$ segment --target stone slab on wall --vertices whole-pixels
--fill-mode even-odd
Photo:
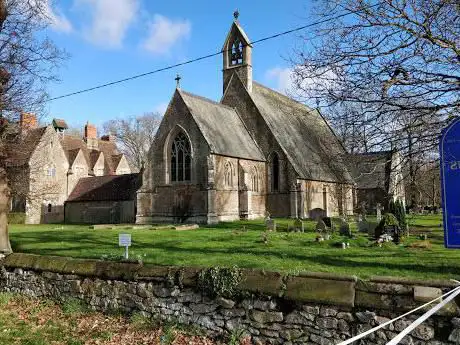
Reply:
[[[332,274],[308,273],[297,276],[288,276],[280,273],[257,270],[242,270],[243,279],[239,287],[241,294],[230,299],[220,297],[213,299],[204,295],[197,289],[196,278],[201,269],[167,266],[144,265],[137,263],[112,262],[21,254],[11,254],[0,262],[0,291],[21,293],[63,301],[69,298],[76,298],[85,302],[95,310],[106,311],[141,312],[145,316],[199,326],[212,335],[229,334],[237,329],[242,329],[256,342],[272,344],[336,344],[401,314],[403,309],[395,301],[401,298],[415,306],[414,287],[423,285],[423,281],[392,278],[373,278],[368,281],[362,281],[353,276],[337,276]],[[460,321],[457,304],[453,304],[449,309],[431,318],[415,330],[405,340],[404,344],[429,345],[460,344]],[[417,316],[413,315],[400,320],[366,338],[360,344],[384,344],[411,323]],[[452,289],[452,283],[441,281],[424,281],[433,288],[445,291]],[[374,295],[363,304],[362,293]],[[379,299],[392,302],[388,304],[382,303]]]

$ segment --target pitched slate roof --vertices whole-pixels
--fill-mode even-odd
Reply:
[[[260,84],[253,82],[253,89],[249,94],[273,134],[300,178],[312,180],[349,183],[354,183],[345,163],[346,155],[345,150],[325,120],[318,111],[310,108]]]
[[[87,148],[86,142],[82,139],[74,136],[65,135],[61,137],[61,143],[66,153],[69,163],[69,164],[73,163],[71,152],[78,150],[82,151],[87,163],[90,170],[93,169],[96,162],[99,157],[101,152],[104,154],[105,161],[108,166],[110,172],[114,173],[118,165],[119,159],[115,157],[115,162],[112,161],[112,157],[120,155],[115,143],[110,141],[102,140],[98,140],[98,146],[99,150],[91,150]]]
[[[7,165],[21,166],[28,163],[30,158],[36,147],[37,147],[47,128],[48,127],[41,127],[33,129],[28,130],[28,131],[24,138],[17,142],[10,144],[7,149],[8,153]]]
[[[212,153],[235,157],[254,160],[264,161],[265,159],[261,151],[254,140],[250,135],[247,129],[235,109],[202,97],[180,90],[178,91],[184,101],[210,147]]]
[[[65,135],[61,137],[60,141],[66,153],[69,163],[69,164],[74,162],[73,161],[69,155],[69,152],[72,151],[77,150],[81,150],[86,161],[91,170],[90,163],[89,150],[88,150],[85,142],[80,138],[68,135]]]
[[[391,164],[393,156],[392,151],[381,151],[379,152],[374,152],[350,155],[349,163],[350,169],[357,184],[357,188],[362,189],[368,189],[381,188],[385,190],[387,189],[389,175],[391,170]]]
[[[93,201],[119,201],[134,200],[136,197],[136,191],[141,187],[141,174],[135,173],[137,174],[115,175],[110,175],[93,177],[81,178],[71,193],[67,201],[68,202]]]

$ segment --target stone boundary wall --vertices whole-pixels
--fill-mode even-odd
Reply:
[[[412,280],[397,278],[378,277],[363,281],[354,276],[343,276],[321,273],[308,273],[292,276],[258,270],[242,270],[243,278],[238,288],[241,293],[236,298],[228,299],[219,297],[212,299],[197,290],[197,276],[201,268],[172,267],[22,254],[12,254],[0,261],[0,291],[23,293],[31,296],[51,298],[60,301],[75,297],[85,302],[93,309],[103,311],[139,312],[149,317],[199,326],[212,336],[227,334],[240,330],[251,336],[254,344],[336,344],[399,315],[454,287],[454,283],[447,281]],[[460,324],[459,299],[443,308],[439,313],[417,328],[402,344],[427,345],[460,344]],[[360,344],[384,344],[418,317],[414,315],[398,321],[392,325],[366,338]]]

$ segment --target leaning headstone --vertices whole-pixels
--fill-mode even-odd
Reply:
[[[379,223],[382,218],[382,213],[381,215],[382,209],[382,208],[380,204],[378,203],[376,206],[376,218]]]
[[[303,222],[299,219],[297,218],[294,222],[294,227],[293,225],[294,231],[299,232],[304,232],[304,226]]]
[[[316,221],[323,218],[324,217],[326,217],[326,211],[320,208],[316,208],[311,210],[310,210],[309,214],[309,218],[314,220]]]
[[[272,219],[268,219],[266,222],[266,227],[267,231],[276,231],[276,224],[275,220]]]
[[[349,224],[344,220],[346,219],[340,218],[339,223],[340,221],[340,225],[339,230],[340,235],[345,236],[351,237],[351,232]]]
[[[325,223],[321,218],[317,223],[315,229],[317,232],[322,233],[327,231],[327,227]]]
[[[370,228],[369,221],[368,223],[365,219],[358,222],[358,231],[361,233],[368,233]]]

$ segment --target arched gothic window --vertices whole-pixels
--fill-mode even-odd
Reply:
[[[280,171],[279,160],[278,155],[274,152],[271,164],[271,177],[272,179],[271,183],[272,187],[272,191],[279,191],[279,185]]]
[[[236,37],[231,45],[230,60],[232,66],[234,65],[238,65],[243,63],[243,45],[240,39],[241,38]]]
[[[257,192],[259,191],[259,181],[258,172],[256,167],[254,167],[252,168],[251,179],[251,190]]]
[[[171,182],[191,181],[191,148],[190,143],[188,139],[184,133],[180,132],[175,138],[172,144],[171,151]]]
[[[226,187],[232,187],[233,185],[233,168],[232,164],[228,161],[225,163],[224,172],[224,183]]]

